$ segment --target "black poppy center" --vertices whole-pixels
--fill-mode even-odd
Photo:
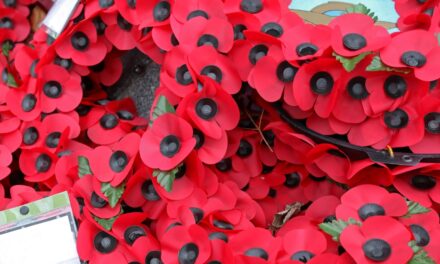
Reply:
[[[26,129],[23,134],[23,142],[24,144],[30,146],[28,145],[33,145],[37,141],[39,137],[39,133],[37,129],[34,127],[30,127]]]
[[[3,0],[4,5],[10,8],[12,8],[16,7],[17,3],[17,0]]]
[[[107,201],[98,195],[94,192],[92,192],[92,194],[90,198],[90,202],[93,207],[96,208],[102,208],[106,206],[107,205]]]
[[[52,98],[59,98],[62,94],[62,87],[60,83],[56,81],[47,81],[43,87],[43,91],[46,96]]]
[[[263,8],[263,5],[261,0],[242,0],[240,4],[240,7],[242,11],[253,14],[256,13],[260,12]]]
[[[185,63],[183,65],[177,68],[176,70],[175,77],[177,82],[182,85],[188,85],[192,83],[193,83],[192,77]]]
[[[284,61],[280,63],[277,68],[277,76],[279,80],[285,83],[292,82],[298,70],[296,67],[292,66],[289,62],[285,61]]]
[[[43,153],[38,156],[35,162],[35,167],[38,173],[44,173],[48,171],[49,171],[50,167],[51,167],[52,161],[51,157],[48,155]]]
[[[13,22],[10,18],[6,17],[4,17],[0,19],[0,28],[11,29],[14,27],[14,23]]]
[[[213,100],[209,98],[203,98],[198,101],[196,105],[196,112],[199,117],[205,120],[210,120],[215,117],[218,111],[218,107],[216,102]]]
[[[219,43],[218,39],[214,36],[209,34],[203,34],[199,39],[197,43],[197,46],[202,46],[206,45],[207,46],[211,46],[217,49],[219,47]]]
[[[361,100],[366,99],[369,95],[369,94],[366,88],[366,78],[360,76],[358,77],[352,78],[347,85],[347,91],[352,98],[354,99]]]
[[[226,158],[219,162],[215,165],[218,170],[222,172],[226,172],[232,169],[232,160],[230,158]]]
[[[251,155],[253,151],[253,147],[252,146],[247,140],[243,139],[240,142],[239,147],[236,153],[238,156],[243,158],[247,157]]]
[[[127,165],[128,165],[129,159],[126,153],[122,151],[115,151],[111,156],[109,162],[110,167],[114,172],[118,173],[124,170]]]
[[[234,228],[235,227],[231,224],[227,222],[219,220],[214,220],[213,223],[214,226],[220,229],[227,230],[233,230]]]
[[[312,253],[308,251],[302,250],[304,251],[299,251],[293,254],[290,259],[293,260],[300,261],[304,263],[306,263],[312,259],[315,255]]]
[[[434,188],[436,184],[436,178],[431,176],[425,175],[416,175],[411,177],[411,185],[417,189],[422,190],[428,190]]]
[[[296,47],[296,52],[299,57],[307,56],[309,55],[313,55],[317,52],[319,48],[315,45],[311,43],[302,43]]]
[[[75,110],[78,114],[80,116],[86,116],[91,110],[91,106],[85,105],[79,105]]]
[[[95,17],[92,21],[96,29],[98,35],[103,35],[107,26],[99,16],[97,17]]]
[[[193,132],[193,136],[196,140],[195,150],[196,148],[196,150],[200,149],[203,145],[205,141],[205,137],[203,133],[199,130],[198,129],[194,129]]]
[[[370,239],[362,246],[364,253],[365,256],[369,259],[375,261],[384,261],[388,259],[391,254],[391,247],[389,243],[381,239]]]
[[[159,251],[152,251],[148,253],[145,259],[145,264],[163,264],[162,260],[161,259],[161,252]]]
[[[192,207],[190,208],[189,208],[192,213],[196,224],[197,224],[202,220],[204,216],[204,212],[200,208]]]
[[[214,65],[208,65],[203,68],[201,72],[201,75],[205,75],[205,76],[209,77],[219,83],[222,81],[223,75],[221,69]]]
[[[284,185],[289,188],[294,188],[298,186],[299,186],[300,182],[300,175],[296,172],[292,172],[294,173],[285,174],[285,178]]]
[[[23,99],[23,101],[21,101],[21,110],[22,108],[24,112],[29,112],[33,110],[34,110],[35,106],[37,103],[37,97],[34,96],[36,95],[31,94],[27,94]]]
[[[396,99],[401,97],[406,94],[407,88],[407,84],[404,78],[400,76],[396,75],[391,75],[393,76],[388,77],[385,82],[384,84],[384,88],[387,95],[391,98]]]
[[[426,56],[417,51],[408,51],[404,53],[403,53],[401,57],[401,62],[407,66],[409,67],[413,67],[418,68],[422,67],[426,64],[427,60]]]
[[[96,235],[94,239],[94,246],[96,250],[100,252],[100,253],[107,254],[115,250],[117,246],[118,242],[114,237],[102,231],[97,234]]]
[[[220,239],[218,240],[223,240],[224,242],[228,242],[228,238],[227,235],[221,232],[214,232],[209,234],[209,239],[211,240]]]
[[[105,60],[104,60],[99,63],[95,65],[88,67],[94,72],[98,72],[96,73],[102,72],[105,68]]]
[[[263,26],[261,29],[262,32],[277,38],[282,36],[284,32],[282,26],[277,23],[273,22],[269,22],[264,25]]]
[[[129,31],[132,29],[133,25],[130,23],[119,14],[117,16],[117,23],[120,28],[125,31]]]
[[[380,205],[373,203],[367,203],[358,209],[358,213],[359,217],[363,220],[367,219],[368,217],[375,216],[381,216],[385,215],[385,209]]]
[[[330,223],[338,219],[336,217],[335,215],[330,215],[326,217],[325,217],[323,221],[325,223]]]
[[[119,110],[117,113],[117,115],[120,119],[125,120],[133,120],[134,118],[134,116],[130,111],[126,110]]]
[[[260,44],[255,46],[250,50],[249,55],[248,57],[250,62],[254,65],[262,58],[266,56],[268,52],[268,47],[264,45]]]
[[[155,189],[152,181],[150,180],[146,180],[141,186],[141,192],[144,198],[149,201],[157,201],[161,199]]]
[[[162,140],[160,143],[160,152],[166,157],[171,158],[178,153],[178,152],[180,148],[180,140],[174,135],[169,135],[162,139]]]
[[[127,4],[131,9],[135,9],[136,7],[136,0],[126,0]]]
[[[100,118],[100,123],[101,127],[108,130],[111,129],[115,128],[118,125],[119,121],[118,117],[112,114],[106,114]]]
[[[407,113],[401,109],[397,109],[394,111],[385,113],[384,118],[385,123],[389,128],[394,129],[399,129],[403,128],[407,126],[409,121],[409,117]]]
[[[80,31],[76,32],[71,36],[71,43],[74,48],[75,49],[81,51],[85,50],[89,45],[89,39],[86,34]]]
[[[419,225],[415,224],[411,224],[410,227],[412,233],[416,241],[417,246],[423,247],[428,245],[430,241],[430,236],[426,229],[423,227]]]
[[[177,171],[175,175],[175,178],[178,179],[182,178],[184,175],[185,177],[186,171],[187,168],[185,163],[183,163],[183,164],[179,166]]]
[[[310,86],[313,92],[319,95],[327,95],[332,91],[334,83],[333,77],[328,73],[326,72],[319,72],[315,74],[314,74],[310,81]]]
[[[201,10],[195,10],[191,12],[190,12],[187,17],[187,20],[189,20],[196,17],[203,17],[207,19],[209,19],[209,16],[205,11]]]
[[[47,147],[52,148],[56,148],[59,144],[59,142],[61,137],[61,133],[59,132],[51,132],[46,138],[45,143]]]
[[[244,30],[248,29],[247,28],[245,25],[241,24],[236,24],[238,25],[235,25],[233,29],[234,31],[234,40],[245,39]]]
[[[99,4],[101,8],[106,8],[110,7],[114,4],[114,0],[99,0]]]
[[[196,261],[199,254],[199,249],[197,245],[193,243],[189,243],[187,244],[186,244],[179,250],[178,257],[179,264],[194,264]]]
[[[146,236],[146,233],[144,229],[138,226],[131,226],[127,228],[124,233],[124,238],[126,242],[130,245],[132,245],[139,237]]]
[[[245,256],[261,258],[262,259],[267,260],[269,259],[269,255],[268,254],[264,249],[260,248],[251,248],[247,250],[244,253]]]
[[[157,21],[161,22],[164,21],[169,18],[170,14],[171,6],[169,2],[165,1],[160,1],[162,2],[157,3],[153,10],[153,18]]]
[[[425,129],[429,132],[433,134],[440,134],[440,113],[438,112],[431,112],[424,117]]]
[[[345,48],[351,51],[356,51],[361,49],[367,46],[367,41],[365,37],[359,34],[355,33],[351,33],[346,35],[343,37],[343,44]]]

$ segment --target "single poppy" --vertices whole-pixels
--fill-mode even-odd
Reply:
[[[318,231],[314,229],[302,229],[292,230],[287,233],[283,235],[283,249],[287,254],[288,258],[293,261],[290,263],[306,263],[313,259],[316,256],[322,253],[324,253],[327,248],[327,241],[323,233]]]
[[[116,55],[108,55],[105,59],[96,65],[89,66],[90,71],[91,71],[89,75],[91,79],[96,79],[100,83],[106,86],[110,86],[116,83],[120,78],[122,76],[123,68],[122,62],[120,57]]]
[[[142,17],[141,23],[138,25],[142,28],[149,27],[157,28],[160,26],[169,24],[170,20],[170,17],[172,13],[175,0],[154,0],[152,1],[141,1],[136,4],[136,8],[138,13],[138,16]],[[149,14],[146,16],[143,14]]]
[[[118,12],[102,14],[101,17],[104,23],[106,24],[105,33],[106,40],[108,40],[115,47],[119,50],[130,50],[136,47],[136,40],[140,37],[141,33],[138,27],[132,24],[128,21]]]
[[[0,8],[0,28],[5,29],[3,30],[13,31],[17,38],[16,41],[21,41],[25,40],[28,36],[30,32],[30,24],[25,14],[23,14],[16,9],[6,8]]]
[[[440,110],[439,106],[440,100],[435,96],[429,94],[420,101],[418,112],[423,117],[424,125],[424,134],[423,139],[415,144],[409,146],[411,150],[416,153],[437,153],[438,148],[440,143],[439,130],[438,123],[439,125],[439,114]]]
[[[30,182],[43,182],[48,180],[54,176],[55,167],[58,157],[44,148],[40,148],[36,149],[28,150],[23,150],[20,155],[19,161],[19,165],[20,169],[25,175],[25,179]]]

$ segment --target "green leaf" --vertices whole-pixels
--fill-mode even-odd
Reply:
[[[2,52],[5,57],[9,57],[9,54],[10,52],[13,48],[12,43],[9,41],[5,41],[2,46]]]
[[[382,71],[397,72],[407,74],[410,72],[409,70],[399,69],[389,67],[382,63],[382,62],[379,56],[375,56],[370,64],[366,69],[366,71]]]
[[[329,223],[322,223],[318,226],[322,231],[330,235],[334,241],[338,242],[339,241],[339,237],[343,230],[350,225],[361,225],[361,223],[355,220],[350,218],[348,221],[339,220],[335,220]]]
[[[86,175],[91,175],[93,174],[90,167],[89,161],[86,157],[82,156],[78,156],[78,176],[81,178]]]
[[[111,230],[114,223],[117,219],[123,212],[122,208],[120,212],[118,215],[117,215],[111,218],[107,219],[97,217],[93,215],[94,220],[105,229],[110,231]]]
[[[166,191],[171,192],[172,190],[173,184],[175,179],[175,175],[176,175],[179,169],[179,167],[176,168],[170,171],[164,171],[156,170],[153,172],[153,176],[157,178],[157,180],[161,187],[163,187]]]
[[[419,214],[423,214],[431,211],[427,208],[416,202],[412,201],[407,201],[408,208],[408,212],[402,217],[407,218],[408,218],[412,216],[412,215]]]
[[[339,55],[335,53],[333,53],[333,55],[343,66],[346,70],[348,72],[350,72],[354,70],[357,64],[363,60],[366,56],[370,54],[370,52],[366,52],[352,58],[347,58]]]
[[[408,244],[410,248],[411,246],[411,248],[415,254],[419,252],[422,248],[418,246],[416,241],[414,240],[410,241]]]
[[[7,86],[11,87],[16,88],[18,87],[17,83],[14,77],[11,73],[8,72],[7,75]]]
[[[159,97],[155,106],[152,112],[150,122],[150,126],[152,125],[154,120],[158,118],[160,116],[166,113],[175,113],[175,110],[173,106],[168,100],[165,96],[159,96]]]
[[[359,4],[352,6],[354,7],[349,7],[346,9],[346,13],[357,13],[364,14],[369,16],[376,22],[378,21],[378,17],[376,16],[374,12],[373,12],[363,4],[359,3]]]
[[[116,187],[111,186],[111,184],[109,183],[102,183],[101,186],[101,190],[104,195],[108,198],[109,205],[113,208],[116,206],[119,200],[122,196],[125,190],[125,182],[120,185]]]
[[[435,264],[435,262],[432,258],[428,256],[427,252],[424,250],[422,250],[413,256],[413,258],[407,263],[410,264]]]

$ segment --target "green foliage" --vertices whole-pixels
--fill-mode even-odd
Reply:
[[[423,214],[431,211],[427,208],[416,202],[412,201],[407,201],[408,208],[408,212],[402,217],[407,218],[408,218],[412,216],[412,215],[419,214]]]
[[[92,175],[92,172],[90,166],[89,161],[86,157],[82,156],[78,156],[78,176],[81,178],[86,175]]]
[[[408,70],[398,69],[389,67],[384,64],[383,63],[380,58],[379,56],[375,56],[370,64],[366,69],[366,71],[382,71],[397,72],[407,74],[411,71]]]
[[[318,226],[322,231],[330,235],[334,241],[338,242],[340,234],[342,233],[344,229],[350,225],[360,225],[362,224],[354,219],[351,218],[347,221],[339,220],[335,220],[329,223],[322,223]]]
[[[123,183],[120,185],[116,187],[111,186],[111,184],[109,183],[101,183],[101,190],[104,195],[108,198],[109,205],[113,208],[116,206],[119,200],[122,196],[125,190],[125,183]]]
[[[153,172],[153,176],[157,178],[157,180],[161,187],[163,187],[166,191],[170,192],[172,191],[172,187],[177,173],[179,169],[179,167],[176,167],[176,168],[170,171],[164,171],[156,170]]]
[[[158,118],[160,116],[167,113],[175,113],[175,110],[173,106],[168,100],[165,96],[159,96],[159,97],[155,106],[152,112],[150,122],[150,126],[153,124],[154,120]]]
[[[355,57],[351,58],[347,58],[339,55],[335,53],[333,53],[333,55],[343,66],[347,72],[350,72],[354,70],[357,64],[361,62],[364,58],[370,54],[369,52],[364,52],[366,53],[361,53],[361,54]]]
[[[373,12],[363,4],[360,3],[352,7],[350,7],[346,9],[346,13],[357,13],[364,14],[369,16],[376,22],[378,21],[378,17],[376,16],[374,12]]]

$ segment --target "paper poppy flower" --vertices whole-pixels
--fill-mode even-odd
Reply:
[[[346,57],[353,57],[365,52],[375,51],[380,49],[388,44],[391,38],[386,29],[381,26],[377,26],[372,18],[363,14],[348,14],[337,17],[331,21],[329,25],[333,30],[331,40],[332,47],[337,54]]]
[[[160,26],[169,24],[170,18],[174,4],[175,0],[155,0],[153,1],[140,1],[136,4],[136,8],[138,12],[140,17],[142,17],[141,23],[139,25],[141,28],[150,27],[156,28]],[[149,14],[146,16],[143,14]]]
[[[102,230],[95,226],[92,222],[86,220],[80,223],[78,232],[77,245],[78,252],[79,256],[82,260],[90,261],[92,263],[113,262],[118,263],[122,263],[126,262],[123,252],[123,245],[115,238],[113,234],[107,231]]]
[[[327,241],[324,234],[314,229],[299,228],[299,229],[290,231],[283,235],[283,248],[292,262],[290,263],[306,263],[310,261],[313,257],[322,253],[327,249]]]
[[[216,82],[209,78],[205,77],[204,85],[200,92],[185,97],[179,104],[177,111],[178,115],[187,117],[204,135],[215,139],[219,139],[223,136],[223,131],[227,131],[231,130],[237,126],[239,121],[240,115],[238,107],[232,96],[225,92]]]
[[[5,105],[0,106],[0,145],[4,145],[12,152],[18,149],[21,143],[21,138],[22,136],[19,128],[22,122],[10,112]]]
[[[79,65],[88,66],[96,65],[103,60],[107,52],[107,48],[103,41],[98,36],[97,31],[92,21],[84,21],[73,28],[69,34],[65,34],[57,40],[57,45],[54,47],[58,55],[63,58],[71,59]]]
[[[287,29],[285,33],[282,37],[283,51],[287,61],[295,61],[300,60],[300,61],[313,59],[319,57],[325,53],[330,46],[330,42],[332,30],[328,26],[322,25],[301,24]]]
[[[2,23],[1,29],[13,31],[17,38],[17,41],[21,41],[25,40],[28,36],[30,32],[30,24],[25,15],[15,9],[5,8],[0,8],[0,15]]]
[[[213,0],[215,1],[207,0],[192,0],[183,2],[177,1],[174,3],[172,16],[171,19],[171,23],[175,31],[178,31],[176,23],[184,24],[185,22],[197,17],[203,17],[207,19],[216,18],[225,19],[226,17],[223,8],[223,1],[219,0]]]
[[[395,175],[387,165],[379,163],[374,162],[369,159],[361,159],[363,160],[352,161],[350,170],[348,170],[346,176],[348,180],[347,184],[350,186],[354,186],[364,184],[372,184],[382,186],[390,186],[393,182]]]
[[[39,77],[39,89],[41,89],[40,95],[42,111],[46,113],[50,113],[57,109],[63,112],[68,112],[74,110],[79,105],[82,98],[82,90],[79,76],[74,73],[70,74],[63,68],[54,64],[42,67]]]
[[[112,227],[112,231],[115,237],[120,241],[125,241],[126,245],[131,246],[141,237],[150,236],[150,230],[143,223],[148,217],[146,213],[132,212],[134,213],[127,213],[119,217],[115,221]]]
[[[224,90],[230,94],[234,94],[238,92],[241,87],[241,83],[240,78],[234,67],[232,65],[231,61],[225,56],[219,53],[212,47],[206,45],[196,48],[190,53],[188,58],[190,67],[192,68],[197,75],[201,75],[206,76],[214,80],[222,86]],[[200,56],[200,54],[204,54],[204,56]]]
[[[123,68],[122,62],[120,57],[116,55],[109,55],[101,62],[96,65],[90,66],[89,68],[91,71],[90,78],[98,80],[102,84],[106,86],[110,86],[116,83],[120,78],[122,74]]]
[[[401,195],[394,193],[389,193],[386,189],[373,185],[362,185],[353,188],[346,192],[341,198],[341,204],[336,209],[336,217],[339,219],[347,220],[351,218],[364,221],[370,217],[375,216],[390,216],[395,217],[402,216],[407,213],[408,208],[405,200]]]
[[[136,24],[136,25],[140,24],[141,20],[141,16],[139,16],[139,12],[137,10],[137,5],[136,1],[115,0],[114,3],[117,9],[117,12],[128,22],[132,24]]]
[[[301,110],[306,111],[313,109],[317,115],[323,118],[329,117],[337,101],[337,99],[341,91],[341,84],[340,80],[343,74],[343,70],[340,63],[332,59],[322,58],[302,66],[297,72],[292,85],[294,99]]]
[[[229,144],[227,154],[230,153],[232,154],[231,158],[232,166],[235,170],[240,171],[246,172],[246,177],[248,182],[250,177],[254,177],[259,175],[262,171],[263,167],[262,163],[258,155],[258,144],[260,144],[260,135],[252,131],[233,131],[236,133],[231,133],[229,139]]]
[[[120,14],[117,12],[112,13],[102,14],[101,17],[104,23],[107,25],[105,29],[105,36],[108,41],[115,47],[119,50],[128,50],[133,49],[136,45],[136,40],[140,37],[141,33],[138,27],[134,26],[128,21]]]
[[[170,170],[176,167],[186,158],[195,147],[196,141],[193,137],[193,129],[184,119],[172,114],[165,114],[160,116],[154,121],[153,125],[142,137],[140,149],[140,154],[143,161],[149,168],[157,168],[161,170]]]
[[[336,208],[341,202],[339,198],[331,195],[326,195],[328,196],[323,196],[314,201],[306,210],[305,215],[313,219],[316,223],[331,222],[336,219]]]
[[[19,164],[20,169],[25,175],[26,180],[32,182],[42,182],[48,180],[54,176],[55,165],[58,159],[58,157],[44,148],[38,148],[40,149],[24,150],[20,153]]]
[[[314,201],[318,199],[323,196],[330,195],[340,197],[344,194],[346,190],[345,190],[338,184],[334,182],[329,181],[327,176],[319,175],[314,175],[309,173],[305,178],[304,176],[301,186],[303,188],[303,192],[306,200]]]
[[[289,63],[284,57],[281,48],[274,45],[269,48],[267,55],[258,60],[249,74],[248,79],[250,86],[256,89],[261,97],[268,102],[273,102],[279,100],[282,96],[285,89],[292,89],[292,84],[298,70],[298,65]]]
[[[15,66],[22,79],[24,79],[28,76],[31,76],[35,78],[37,77],[37,66],[39,62],[39,55],[37,50],[33,49],[32,48],[25,45],[18,45],[14,47],[15,55],[15,62],[16,60]]]
[[[355,225],[351,225],[344,229],[340,237],[341,244],[357,263],[375,263],[379,262],[390,263],[405,263],[411,259],[414,251],[407,245],[411,239],[411,234],[406,227],[393,218],[385,216],[377,216],[367,219],[361,226]]]
[[[439,106],[440,100],[434,96],[428,95],[420,101],[418,112],[423,116],[424,126],[424,135],[422,140],[414,145],[410,145],[411,150],[416,153],[437,153],[438,147],[440,147],[439,127],[438,126],[440,118],[439,115],[440,110]]]
[[[198,225],[192,225],[190,226],[176,226],[167,231],[161,239],[162,253],[162,260],[166,263],[174,264],[181,263],[190,263],[199,264],[204,263],[209,257],[211,253],[211,245],[206,231]]]
[[[22,86],[16,89],[9,89],[6,95],[6,102],[9,109],[17,117],[24,121],[31,121],[37,118],[41,113],[42,107],[40,97],[38,92],[36,89],[36,79],[29,79],[29,82],[24,82]]]
[[[417,202],[425,206],[431,206],[433,202],[440,203],[440,198],[438,190],[437,182],[440,178],[440,167],[435,164],[422,164],[424,163],[411,167],[405,167],[401,166],[394,169],[393,173],[395,177],[393,185],[400,193],[409,199]]]
[[[191,52],[195,47],[206,46],[211,46],[221,53],[226,53],[230,51],[234,42],[234,32],[231,24],[225,19],[215,17],[208,19],[202,16],[198,17],[195,17],[185,22],[176,37],[181,47],[187,52]]]
[[[392,147],[403,147],[415,144],[422,140],[424,133],[424,119],[418,114],[416,109],[412,105],[406,104],[392,111],[385,112],[377,117],[369,118],[364,122],[351,128],[348,137],[349,142],[355,145],[362,146],[371,146],[377,149],[384,149],[388,144]]]
[[[427,31],[421,30],[410,30],[412,31],[403,32],[393,37],[391,41],[380,53],[380,57],[385,64],[392,67],[401,68],[412,68],[416,77],[421,80],[428,81],[432,81],[440,78],[440,73],[437,71],[440,54],[440,47],[438,46],[438,42],[434,35],[433,35]]]
[[[138,152],[138,148],[140,140],[140,136],[135,133],[130,133],[125,136],[118,142],[110,146],[101,146],[94,149],[89,158],[90,166],[94,176],[101,182],[110,182],[113,187],[120,185],[124,181],[132,167]]]
[[[230,13],[245,13],[255,15],[259,20],[263,19],[267,19],[273,17],[279,17],[285,7],[282,7],[280,2],[278,1],[263,0],[259,1],[247,0],[225,0],[225,13],[229,14]]]
[[[277,258],[278,253],[280,249],[282,241],[278,238],[274,238],[268,230],[260,228],[251,228],[231,237],[229,241],[230,246],[236,255],[236,263],[269,263],[274,262]]]
[[[7,177],[10,173],[11,171],[9,167],[8,167],[12,162],[12,156],[10,151],[6,146],[2,145],[0,145],[0,179],[2,180]]]

